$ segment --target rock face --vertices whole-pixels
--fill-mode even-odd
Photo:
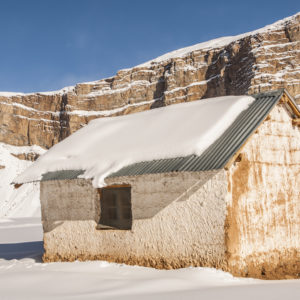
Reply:
[[[154,60],[130,69],[121,70],[113,77],[93,82],[78,84],[74,87],[66,88],[56,92],[29,94],[0,93],[0,142],[18,146],[37,145],[47,149],[66,137],[84,125],[92,119],[104,116],[116,116],[154,108],[180,102],[189,101],[216,96],[248,94],[285,87],[300,104],[300,12],[298,14],[256,31],[235,37],[229,37],[200,44],[172,52]]]

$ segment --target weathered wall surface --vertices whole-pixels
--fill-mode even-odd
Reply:
[[[186,173],[153,174],[134,177],[120,177],[116,179],[109,179],[107,184],[131,184],[133,221],[132,230],[97,230],[96,226],[100,215],[100,210],[97,190],[93,189],[90,182],[82,180],[70,181],[55,181],[43,182],[41,186],[41,195],[44,232],[45,261],[53,261],[62,260],[71,261],[77,259],[98,259],[163,268],[178,268],[192,265],[199,266],[221,267],[224,265],[225,251],[224,229],[226,209],[227,180],[225,172],[221,170],[212,172]],[[78,182],[82,187],[73,188]]]
[[[73,180],[50,181],[40,182],[40,191],[41,209],[43,225],[46,232],[49,231],[48,223],[65,220],[97,220],[99,208],[99,198],[97,190],[93,188],[91,182],[83,179],[75,179]],[[53,226],[57,226],[54,223]]]
[[[84,125],[90,120],[97,117],[121,115],[180,102],[189,101],[216,96],[251,93],[284,87],[300,102],[300,13],[288,20],[275,25],[271,28],[247,35],[224,46],[215,46],[202,48],[180,55],[120,71],[113,77],[89,83],[78,84],[74,87],[57,92],[18,95],[0,94],[0,142],[21,146],[35,144],[45,148],[49,148]]]
[[[261,126],[246,145],[241,154],[241,161],[236,163],[229,171],[230,179],[229,190],[232,194],[227,220],[227,231],[226,240],[228,253],[229,267],[232,272],[237,275],[267,278],[283,278],[290,276],[298,277],[300,273],[300,132],[299,127],[293,126],[288,112],[283,104],[278,104],[272,111],[269,117]]]

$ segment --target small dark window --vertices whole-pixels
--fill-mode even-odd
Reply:
[[[131,229],[132,224],[131,201],[131,187],[113,187],[111,188],[103,188],[101,191],[100,203],[101,209],[100,224],[99,228],[111,228],[122,229],[126,230]]]

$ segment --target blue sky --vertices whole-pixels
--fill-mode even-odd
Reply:
[[[225,35],[234,35],[259,28],[300,11],[300,1],[286,0],[259,1],[255,0],[250,1],[192,0],[105,0],[0,0],[0,91],[32,92],[54,90],[79,82],[96,80],[114,75],[119,69],[131,67],[173,50]]]

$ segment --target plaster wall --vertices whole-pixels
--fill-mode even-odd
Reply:
[[[250,139],[240,154],[239,161],[234,164],[229,171],[229,189],[231,197],[228,203],[228,214],[226,222],[226,239],[229,268],[236,275],[266,278],[282,278],[297,277],[300,273],[300,132],[299,127],[293,126],[291,116],[284,104],[278,104],[271,112],[267,119]]]
[[[118,184],[128,184],[132,186],[131,193],[133,224],[131,230],[98,230],[96,226],[100,216],[99,193],[92,187],[91,182],[80,179],[75,180],[42,182],[41,187],[41,197],[44,232],[45,261],[64,261],[97,259],[162,268],[173,268],[184,267],[192,265],[199,266],[222,267],[225,262],[225,229],[227,184],[226,171],[220,171],[171,173],[163,174],[151,174],[139,176],[112,178],[107,180],[107,185]]]
[[[90,179],[89,181],[82,179],[75,179],[71,180],[60,180],[44,181],[40,182],[40,189],[41,211],[44,232],[50,230],[49,223],[54,227],[62,221],[66,220],[97,220],[100,207],[98,191],[93,188]]]

